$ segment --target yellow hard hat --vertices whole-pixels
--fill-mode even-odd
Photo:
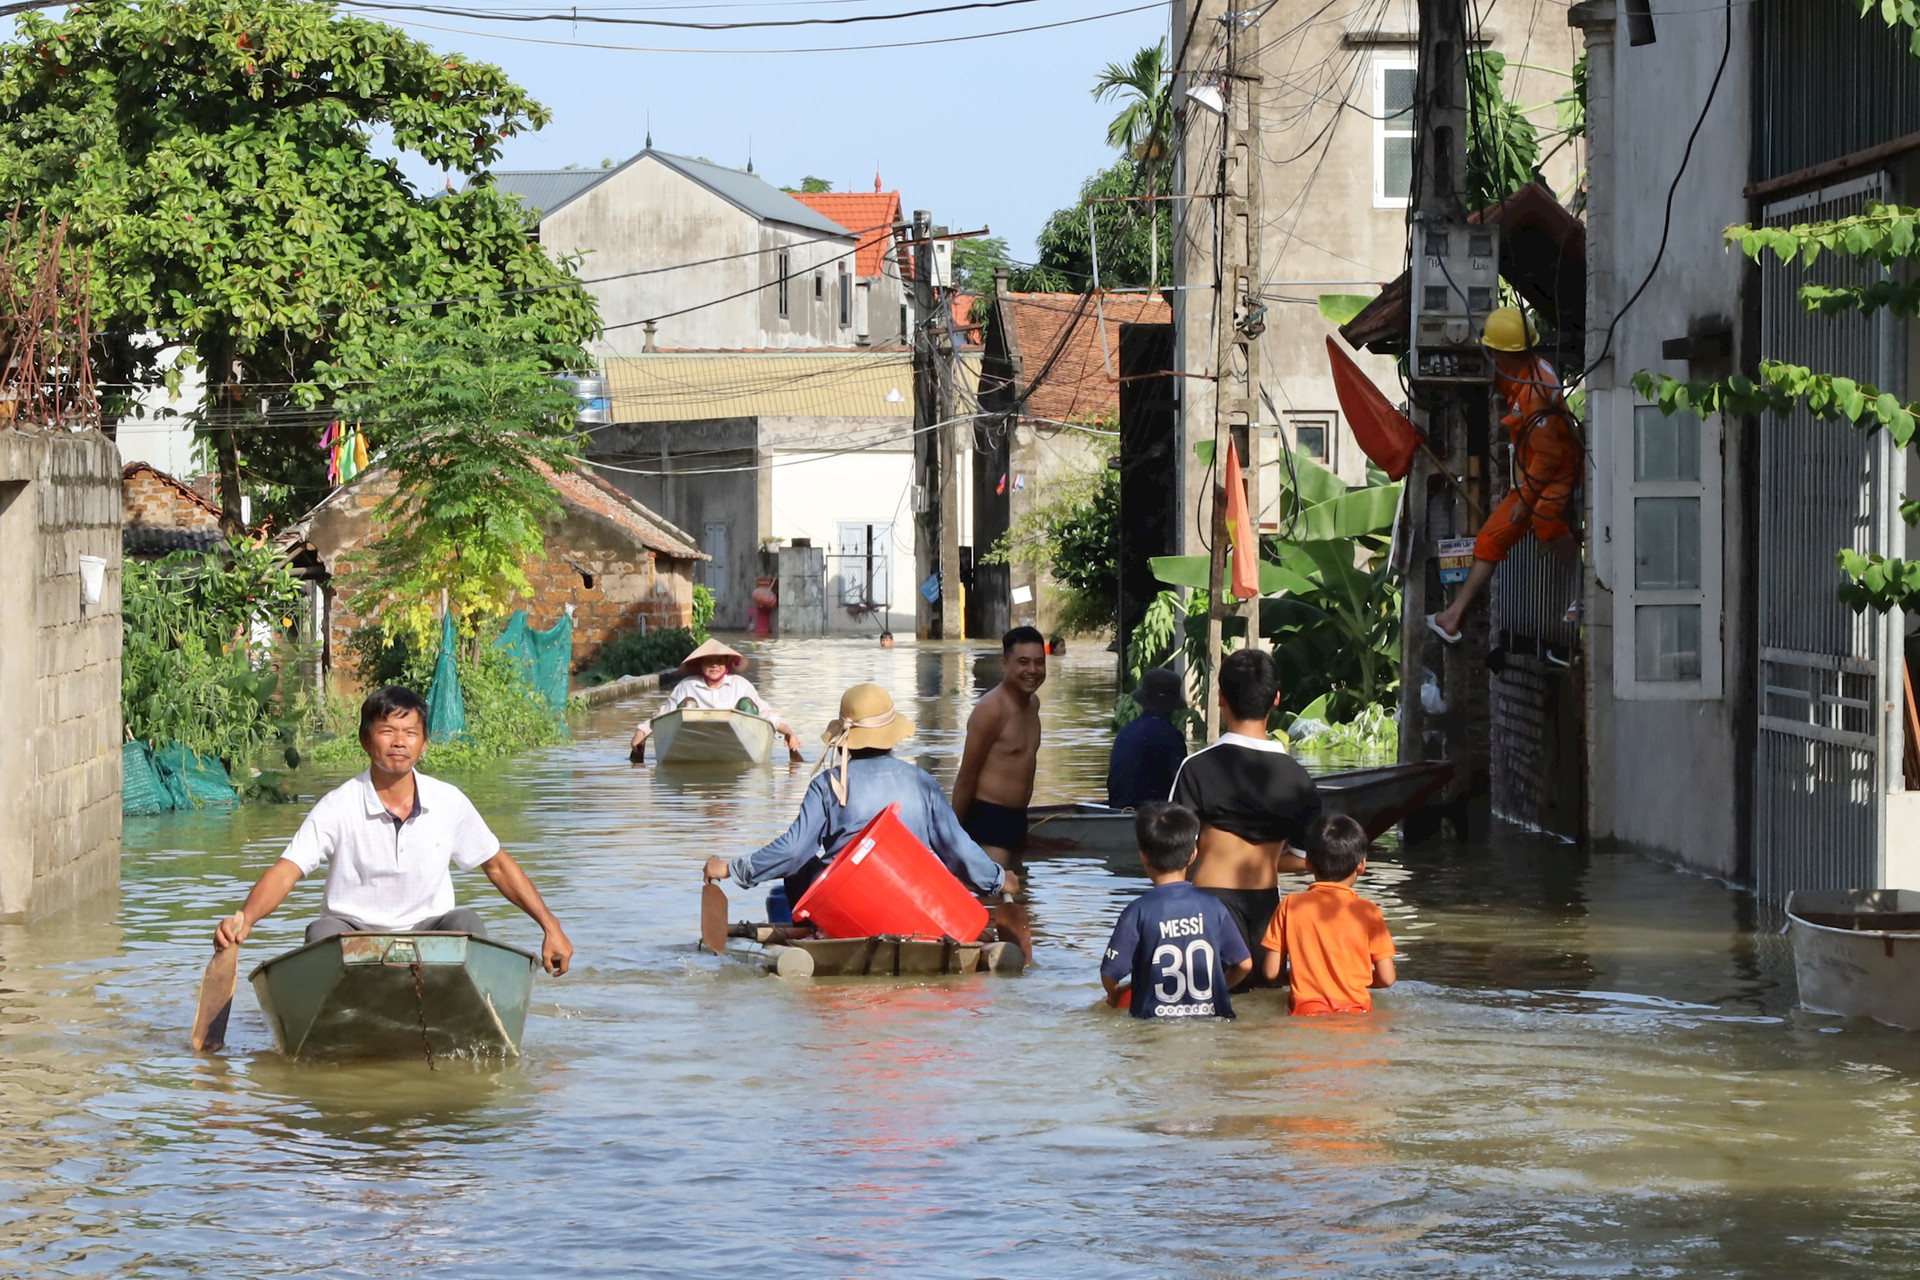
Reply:
[[[1532,322],[1516,307],[1504,306],[1490,312],[1483,325],[1481,341],[1484,346],[1496,350],[1511,352],[1526,351],[1538,343],[1538,334]]]

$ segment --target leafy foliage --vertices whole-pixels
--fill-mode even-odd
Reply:
[[[529,589],[524,566],[543,550],[542,521],[559,510],[548,476],[577,467],[569,455],[577,451],[572,391],[547,372],[556,356],[553,349],[534,342],[506,339],[451,319],[417,321],[388,362],[341,371],[352,389],[348,402],[398,486],[375,512],[382,533],[372,546],[373,563],[359,578],[355,607],[370,616],[377,607],[386,632],[427,636],[436,622],[442,589],[467,632],[506,613],[515,594]]]
[[[457,174],[482,174],[506,139],[545,123],[548,114],[496,67],[437,52],[393,26],[345,15],[316,0],[186,0],[160,5],[107,1],[21,17],[15,40],[0,46],[0,202],[68,221],[76,243],[93,248],[94,314],[103,382],[150,385],[171,377],[156,361],[185,346],[212,384],[203,431],[221,466],[223,506],[237,513],[243,473],[257,497],[275,497],[282,511],[303,509],[325,492],[324,465],[313,432],[288,430],[288,412],[325,404],[331,391],[318,375],[325,365],[377,366],[390,352],[397,320],[436,313],[506,336],[578,345],[598,327],[592,299],[528,237],[528,214],[485,182],[445,193],[416,191],[385,151],[395,147]],[[159,333],[157,348],[137,335]]]
[[[567,732],[564,724],[524,676],[513,655],[489,644],[463,645],[455,656],[467,724],[466,734],[458,739],[430,743],[421,763],[430,770],[472,768],[503,757],[561,741]],[[399,684],[426,696],[430,691],[438,651],[436,645],[402,636],[390,639],[374,627],[365,627],[351,637],[348,645],[357,658],[356,672],[364,686]],[[325,764],[357,762],[363,755],[357,736],[357,716],[351,707],[335,705],[323,724],[336,735],[311,747],[310,757]]]
[[[1152,278],[1156,222],[1159,245],[1171,245],[1171,219],[1164,202],[1146,203],[1132,198],[1149,194],[1149,184],[1136,162],[1127,159],[1097,173],[1082,183],[1079,201],[1052,214],[1036,238],[1039,262],[1015,275],[1013,288],[1036,291],[1080,291],[1092,285],[1093,267],[1087,205],[1092,200],[1093,222],[1098,238],[1100,281],[1103,287],[1147,286]]]
[[[600,684],[624,677],[650,675],[675,667],[701,643],[701,636],[687,628],[667,628],[644,633],[634,631],[623,634],[603,647],[594,665],[582,677],[587,683]]]
[[[697,641],[703,641],[707,638],[709,629],[717,608],[717,603],[711,590],[703,584],[694,584],[692,591],[692,631]]]
[[[1920,406],[1867,383],[1775,360],[1762,360],[1757,380],[1736,374],[1720,381],[1686,381],[1642,371],[1632,378],[1637,392],[1668,414],[1688,410],[1703,416],[1784,416],[1803,406],[1816,420],[1843,420],[1866,433],[1884,429],[1902,449],[1915,439]],[[1727,240],[1756,262],[1770,252],[1782,264],[1812,265],[1822,253],[1835,253],[1887,267],[1899,277],[1920,254],[1920,209],[1871,202],[1856,216],[1784,227],[1733,226],[1724,233]],[[1920,562],[1838,549],[1839,598],[1856,611],[1892,609],[1920,599]],[[1887,310],[1901,316],[1920,314],[1920,290],[1903,279],[1853,289],[1804,284],[1799,294],[1808,311],[1830,314]],[[1920,524],[1920,504],[1908,502],[1900,506],[1908,524]]]
[[[1496,203],[1531,182],[1544,181],[1538,173],[1539,141],[1535,127],[1525,114],[1525,109],[1505,96],[1503,82],[1507,61],[1503,54],[1490,50],[1470,52],[1467,58],[1470,136],[1467,158],[1467,189],[1470,208],[1483,208]]]
[[[1118,473],[1108,467],[1052,482],[1050,499],[1035,505],[1011,522],[1009,528],[982,559],[986,563],[1011,565],[1050,576],[1067,590],[1058,621],[1063,630],[1079,632],[1111,630],[1116,615],[1120,525]]]
[[[985,296],[994,292],[996,272],[1012,268],[1005,237],[990,236],[954,241],[951,266],[955,289],[959,292]]]
[[[122,570],[123,647],[121,664],[123,717],[129,735],[157,749],[171,741],[234,766],[248,760],[276,739],[293,749],[294,721],[279,709],[289,701],[281,694],[277,669],[254,666],[253,624],[285,627],[302,604],[302,586],[289,575],[276,548],[264,542],[242,542],[216,553],[178,552],[152,562],[127,559]]]

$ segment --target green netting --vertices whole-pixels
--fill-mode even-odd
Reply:
[[[467,727],[462,694],[455,658],[457,638],[450,610],[444,617],[439,653],[428,697],[428,715],[431,740],[437,742],[465,736]]]
[[[239,803],[239,797],[219,759],[199,755],[178,743],[169,743],[151,755],[160,778],[177,809],[204,808],[231,808]]]
[[[515,610],[495,645],[513,655],[524,678],[547,702],[556,716],[564,715],[570,690],[570,674],[573,642],[571,617],[565,614],[547,631],[532,630],[525,610]]]
[[[175,808],[173,798],[155,768],[150,751],[143,742],[130,741],[122,744],[123,779],[122,796],[124,815],[145,816],[166,812]]]

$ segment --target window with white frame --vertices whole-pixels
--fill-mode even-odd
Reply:
[[[1298,453],[1330,468],[1337,465],[1336,451],[1338,414],[1333,411],[1317,412],[1289,412],[1287,418],[1292,434],[1292,445]]]
[[[1616,509],[1612,529],[1615,545],[1615,695],[1631,699],[1707,699],[1721,696],[1721,479],[1718,419],[1702,419],[1688,411],[1665,415],[1658,406],[1637,405],[1614,471]]]
[[[1384,59],[1374,62],[1373,126],[1374,156],[1374,206],[1381,208],[1405,208],[1411,201],[1415,143],[1413,110],[1416,74],[1416,63],[1405,59]]]

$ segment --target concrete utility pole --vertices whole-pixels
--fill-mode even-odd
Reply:
[[[1259,83],[1257,60],[1260,9],[1228,10],[1221,19],[1226,29],[1226,72],[1219,87],[1225,110],[1216,192],[1217,240],[1213,419],[1214,457],[1209,583],[1211,604],[1207,622],[1208,667],[1205,712],[1208,741],[1216,740],[1221,730],[1218,696],[1218,661],[1225,619],[1242,616],[1247,646],[1259,646],[1259,596],[1237,603],[1226,600],[1227,506],[1224,473],[1229,441],[1241,459],[1256,548],[1258,543],[1259,495],[1255,424],[1259,395],[1259,336],[1265,326],[1259,258],[1261,224],[1260,177],[1254,143],[1258,128],[1255,88]]]
[[[1469,789],[1487,768],[1485,611],[1475,610],[1463,621],[1461,642],[1448,647],[1427,629],[1423,618],[1444,605],[1445,589],[1439,582],[1435,543],[1442,538],[1471,536],[1475,531],[1467,503],[1431,460],[1417,454],[1406,484],[1408,499],[1405,528],[1410,550],[1403,602],[1400,753],[1403,760],[1445,758],[1463,765],[1460,787]],[[1414,108],[1415,150],[1409,231],[1415,255],[1424,251],[1427,228],[1464,223],[1466,212],[1468,35],[1463,0],[1419,0],[1418,78]],[[1486,386],[1457,381],[1423,381],[1416,370],[1413,380],[1413,416],[1441,465],[1462,481],[1480,512],[1485,513],[1489,451],[1488,392]],[[1422,704],[1422,683],[1428,670],[1437,675],[1446,709],[1430,714]],[[1409,297],[1409,307],[1421,306],[1421,298]]]
[[[945,237],[944,229],[935,231],[929,211],[915,210],[912,221],[914,320],[914,448],[916,485],[915,524],[916,587],[938,571],[941,591],[935,603],[916,595],[916,634],[923,639],[960,639],[965,634],[960,595],[958,432],[962,424],[955,423],[954,390],[957,374],[952,329],[940,312],[948,303],[948,290],[936,283],[934,259],[936,241]]]

